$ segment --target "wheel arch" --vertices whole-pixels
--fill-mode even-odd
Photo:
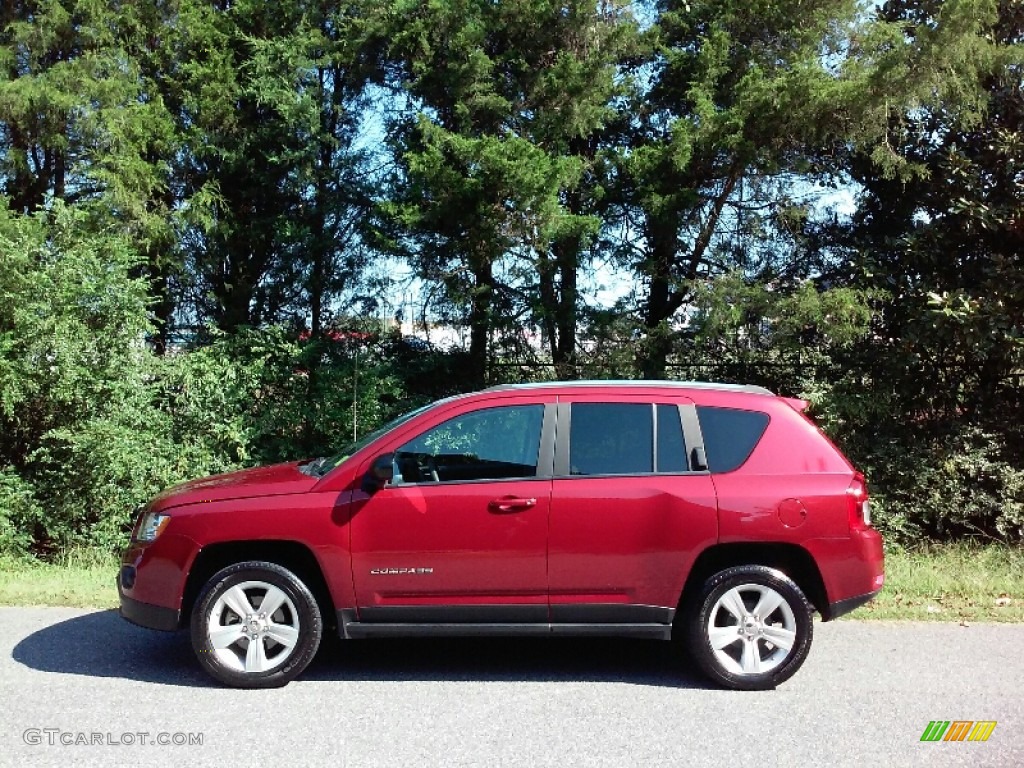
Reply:
[[[335,607],[320,564],[313,552],[305,544],[290,540],[253,540],[216,543],[202,548],[193,561],[186,580],[179,620],[180,626],[188,626],[195,603],[204,586],[215,573],[233,564],[248,561],[264,561],[274,563],[291,571],[307,586],[319,605],[325,627],[332,626],[335,619]]]
[[[676,615],[680,617],[687,615],[686,608],[699,598],[704,585],[711,576],[727,568],[744,565],[758,565],[774,568],[785,574],[796,583],[811,604],[827,621],[830,617],[830,609],[826,591],[820,571],[814,558],[806,549],[795,544],[780,542],[737,543],[715,544],[702,551],[694,562],[684,585]]]

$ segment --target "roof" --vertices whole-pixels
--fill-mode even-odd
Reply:
[[[541,382],[525,384],[508,384],[491,387],[483,391],[495,391],[548,388],[593,387],[634,387],[696,389],[725,391],[772,396],[776,396],[773,392],[763,387],[751,385],[688,381],[644,380],[580,380],[576,381],[563,381]]]

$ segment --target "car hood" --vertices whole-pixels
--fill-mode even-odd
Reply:
[[[317,483],[319,478],[303,474],[298,468],[302,462],[291,462],[231,472],[190,481],[167,489],[154,498],[149,507],[155,511],[176,506],[231,499],[291,494],[307,492]]]

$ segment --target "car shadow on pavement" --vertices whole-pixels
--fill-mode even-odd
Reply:
[[[606,638],[423,638],[343,641],[328,635],[314,661],[298,679],[310,681],[459,681],[610,682],[681,688],[709,688],[674,643]],[[30,668],[45,672],[119,678],[169,685],[208,687],[217,685],[202,669],[194,656],[187,632],[167,633],[138,628],[121,619],[115,610],[85,614],[42,628],[21,640],[11,652],[14,660]]]
[[[308,680],[387,681],[461,681],[598,682],[694,689],[714,687],[703,678],[677,644],[660,641],[586,637],[530,638],[469,638],[378,639],[359,641],[325,640],[317,657],[300,679]]]
[[[82,615],[45,627],[24,638],[13,649],[12,656],[15,661],[39,671],[100,677],[113,677],[173,685],[206,686],[211,682],[196,661],[187,634],[152,631],[137,627],[123,620],[114,609]]]

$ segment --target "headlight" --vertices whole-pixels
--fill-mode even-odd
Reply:
[[[155,540],[166,526],[170,519],[170,515],[154,512],[147,512],[142,518],[138,528],[136,539],[142,542],[151,542]]]

